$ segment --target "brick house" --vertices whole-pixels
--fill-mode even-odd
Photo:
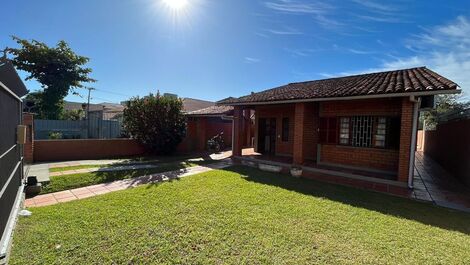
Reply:
[[[302,169],[302,175],[332,182],[338,182],[395,193],[403,193],[413,186],[412,180],[418,118],[420,107],[433,104],[434,96],[440,94],[459,93],[457,84],[424,67],[295,83],[236,98],[229,98],[217,104],[234,106],[234,135],[233,154],[235,159],[251,165],[267,164],[288,172],[291,167]],[[246,140],[244,126],[245,117],[248,111],[255,114],[254,151],[242,149]]]
[[[187,129],[186,136],[177,148],[179,152],[185,153],[198,152],[203,152],[207,150],[206,146],[207,141],[218,134],[223,133],[224,144],[228,147],[232,146],[232,135],[233,107],[227,106],[211,106],[206,108],[188,112],[186,114],[188,120],[187,123]]]

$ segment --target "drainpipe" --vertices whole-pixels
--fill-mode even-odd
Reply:
[[[413,102],[413,114],[412,127],[412,131],[409,161],[408,183],[408,187],[412,190],[414,186],[413,183],[414,172],[415,154],[416,149],[417,133],[419,109],[421,98],[417,98],[414,96],[410,96],[410,102]]]

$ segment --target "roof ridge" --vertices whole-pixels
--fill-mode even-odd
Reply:
[[[424,69],[422,68],[429,69],[425,66],[418,66],[420,67],[415,67],[400,69],[383,71],[379,71],[367,73],[358,74],[341,76],[325,78],[323,79],[319,79],[306,81],[292,82],[287,84],[287,85],[294,84],[308,83],[310,82],[323,81],[339,79],[344,78],[361,77],[359,76],[378,74],[384,74],[392,72],[401,71],[407,71],[415,69]]]

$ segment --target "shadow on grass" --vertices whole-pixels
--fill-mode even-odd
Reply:
[[[396,217],[411,220],[448,230],[456,231],[470,235],[470,214],[436,206],[429,203],[419,202],[408,199],[366,190],[320,182],[315,180],[300,178],[294,178],[289,175],[285,174],[268,173],[257,169],[243,166],[234,166],[223,169],[242,175],[246,181],[254,182],[277,187],[311,196],[323,198],[334,201]]]
[[[105,183],[110,183],[119,180],[128,180],[122,184],[131,187],[143,184],[154,183],[176,179],[187,172],[187,168],[199,165],[205,165],[214,163],[214,160],[210,159],[205,160],[193,161],[186,161],[162,163],[153,168],[129,170],[111,171],[98,171],[94,172],[57,176],[51,177],[50,183],[44,186],[41,194],[44,194],[88,186]]]

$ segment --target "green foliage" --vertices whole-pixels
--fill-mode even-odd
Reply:
[[[49,132],[48,137],[50,139],[62,139],[63,137],[62,133],[60,132]]]
[[[27,94],[23,102],[24,102],[24,106],[26,110],[28,112],[36,114],[35,118],[38,119],[45,119],[45,117],[42,111],[43,99],[43,91],[34,91],[36,92],[31,92]]]
[[[85,117],[85,111],[81,109],[74,109],[70,110],[64,110],[64,111],[61,116],[61,119],[66,120],[80,120]]]
[[[22,47],[17,49],[7,49],[13,56],[12,63],[19,69],[28,72],[29,76],[25,80],[33,79],[37,80],[42,86],[42,103],[40,106],[40,112],[46,119],[59,119],[63,109],[63,98],[73,91],[77,88],[84,88],[83,83],[96,81],[88,76],[92,70],[83,66],[89,61],[89,58],[75,54],[65,41],[59,41],[56,47],[49,47],[44,43],[34,40],[30,41],[14,37],[12,38]]]
[[[141,98],[137,97],[132,99],[128,102],[127,107],[124,111],[123,127],[130,136],[138,140],[149,148],[149,150],[156,154],[168,154],[174,151],[185,135],[186,131],[186,119],[182,112],[183,104],[181,100],[177,98],[161,96],[158,92],[157,95],[149,94],[151,95]]]
[[[422,117],[422,120],[425,120],[426,124],[426,129],[431,130],[435,129],[436,125],[437,125],[439,116],[447,113],[454,112],[458,112],[470,107],[470,102],[463,102],[459,101],[460,97],[459,95],[455,95],[451,94],[452,95],[440,95],[435,97],[436,103],[436,107],[432,110],[425,112]]]

